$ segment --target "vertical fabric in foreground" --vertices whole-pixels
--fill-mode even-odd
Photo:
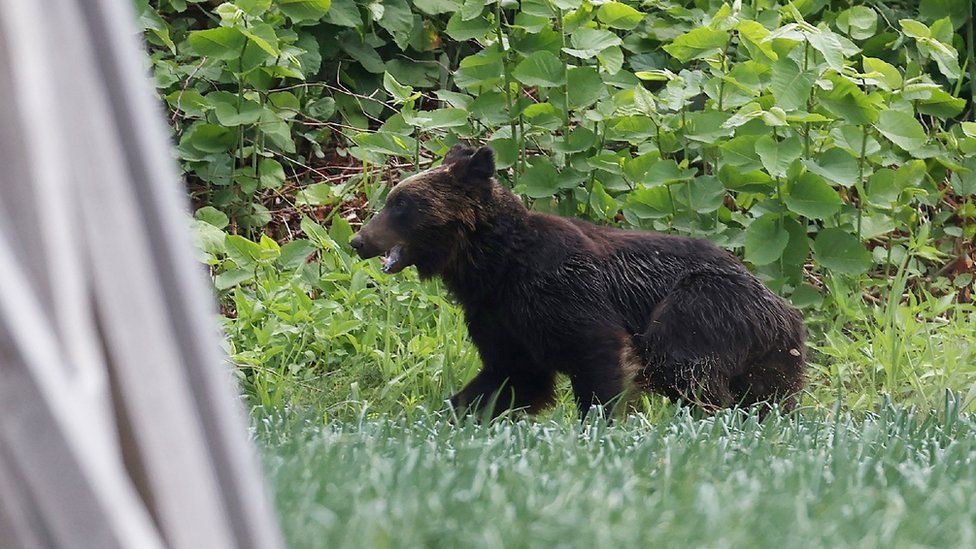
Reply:
[[[183,195],[164,125],[147,81],[129,0],[0,0],[0,547],[140,547],[276,548],[282,545],[231,381],[222,364],[211,296],[192,255]]]

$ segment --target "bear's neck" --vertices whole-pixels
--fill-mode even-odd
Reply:
[[[475,226],[459,238],[456,248],[456,254],[440,275],[448,289],[467,311],[496,297],[505,280],[511,280],[511,271],[517,267],[516,259],[522,256],[525,247],[526,223],[529,212],[515,196],[505,190],[504,195],[496,198],[496,202],[483,218],[479,219]]]

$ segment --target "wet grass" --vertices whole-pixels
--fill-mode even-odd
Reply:
[[[855,419],[843,412],[806,411],[791,417],[771,416],[761,423],[741,411],[697,419],[685,409],[663,411],[659,417],[634,415],[609,425],[595,420],[582,426],[568,414],[540,421],[522,420],[483,425],[417,410],[409,414],[331,423],[263,417],[255,422],[286,536],[292,547],[630,547],[653,546],[728,547],[972,547],[976,540],[976,416],[957,413],[958,404],[950,400],[944,412],[926,415],[893,407]]]

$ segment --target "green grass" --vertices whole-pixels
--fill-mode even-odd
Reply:
[[[798,547],[973,547],[976,541],[976,416],[958,414],[952,401],[944,413],[927,415],[889,407],[856,421],[848,415],[808,411],[789,418],[773,416],[762,423],[741,412],[696,419],[685,410],[652,418],[639,414],[609,425],[597,420],[582,426],[568,416],[541,421],[503,421],[485,426],[421,411],[358,421],[329,423],[261,418],[257,428],[286,537],[291,547]]]
[[[480,362],[467,336],[462,313],[436,283],[420,283],[410,271],[391,278],[378,272],[375,262],[360,262],[319,233],[316,259],[289,267],[260,265],[251,284],[238,286],[221,296],[234,314],[224,320],[231,353],[255,410],[255,436],[262,450],[285,533],[291,547],[529,547],[680,546],[703,547],[973,546],[976,541],[976,354],[973,306],[891,281],[888,295],[865,302],[858,279],[827,279],[824,304],[803,311],[810,326],[810,381],[799,412],[788,418],[773,416],[761,424],[742,411],[701,418],[653,396],[635,402],[634,413],[609,424],[594,420],[581,428],[565,386],[554,409],[535,419],[512,417],[484,426],[445,413],[444,400],[474,374]],[[947,391],[960,396],[946,404]]]

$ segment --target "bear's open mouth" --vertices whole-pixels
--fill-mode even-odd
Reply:
[[[399,244],[397,244],[380,257],[382,264],[382,271],[387,274],[393,274],[397,273],[407,266],[404,253],[403,246]]]

